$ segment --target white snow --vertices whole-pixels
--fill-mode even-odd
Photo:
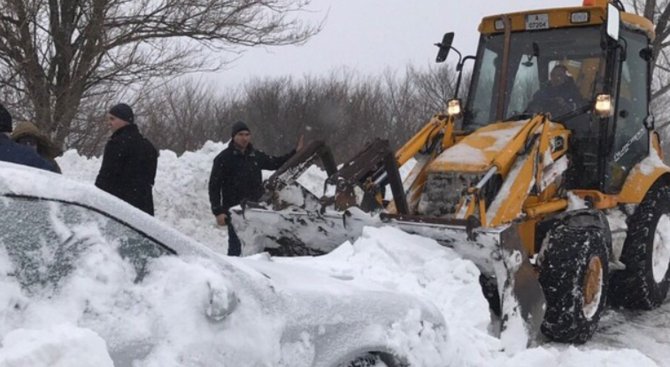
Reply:
[[[659,156],[655,149],[650,149],[650,155],[642,161],[639,166],[640,172],[645,175],[649,175],[653,173],[657,168],[661,168],[666,166],[662,159]]]
[[[136,340],[132,346],[137,354],[148,341],[157,344],[145,358],[141,366],[209,366],[214,358],[234,349],[224,359],[233,365],[258,366],[278,365],[276,358],[284,352],[294,356],[296,362],[314,353],[310,340],[302,339],[277,351],[278,346],[266,346],[264,341],[283,320],[251,318],[262,313],[262,305],[244,305],[242,313],[232,321],[244,325],[247,332],[240,335],[227,335],[224,329],[198,316],[207,311],[209,290],[214,286],[226,303],[226,279],[204,259],[161,258],[153,262],[150,274],[140,283],[134,283],[134,274],[111,246],[93,246],[58,297],[29,300],[13,278],[6,275],[11,272],[11,265],[0,262],[0,331],[0,366],[111,366],[108,343],[123,340]],[[270,261],[311,269],[355,285],[370,286],[410,295],[433,303],[447,321],[449,339],[409,329],[418,315],[411,314],[397,322],[387,343],[408,351],[415,366],[637,366],[670,366],[670,304],[649,313],[607,311],[593,340],[582,347],[550,343],[511,353],[502,350],[501,341],[490,334],[488,306],[480,291],[476,266],[430,239],[408,234],[391,227],[375,228],[367,227],[354,243],[346,242],[327,255],[316,257],[274,258]],[[219,252],[226,252],[226,230],[216,226],[208,205],[207,182],[212,161],[225,144],[208,142],[201,150],[178,156],[161,150],[154,196],[157,218]],[[69,150],[58,161],[65,175],[90,184],[94,181],[100,162],[98,158],[86,159]],[[311,172],[306,179],[318,195],[323,191],[321,174]],[[313,279],[305,279],[303,286],[322,288],[330,286]],[[250,337],[258,347],[254,350],[240,349]],[[105,316],[97,319],[104,325],[91,325],[90,312]],[[128,299],[129,294],[135,303],[118,304],[120,299]],[[264,254],[252,257],[263,262]],[[92,329],[107,331],[98,336]]]
[[[105,341],[94,332],[88,329],[84,329],[68,324],[63,324],[40,329],[15,329],[5,335],[2,341],[3,348],[0,352],[0,366],[65,367],[113,367],[112,361],[107,352]]]
[[[567,191],[568,206],[566,210],[569,211],[584,209],[585,209],[589,208],[585,200],[573,193],[573,192],[569,191],[568,193]]]

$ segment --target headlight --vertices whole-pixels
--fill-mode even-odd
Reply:
[[[448,101],[447,106],[447,112],[449,116],[455,116],[457,117],[461,115],[462,111],[462,109],[461,104],[459,99],[452,99]]]
[[[611,97],[609,94],[599,94],[596,98],[595,107],[595,111],[598,116],[603,118],[608,117],[613,115],[613,107]]]

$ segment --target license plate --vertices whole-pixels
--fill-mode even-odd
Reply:
[[[526,30],[540,30],[549,28],[549,19],[548,14],[534,14],[526,16]]]

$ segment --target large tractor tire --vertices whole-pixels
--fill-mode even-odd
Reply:
[[[654,309],[661,305],[667,296],[669,286],[670,248],[670,187],[665,180],[659,180],[649,191],[628,221],[628,230],[621,256],[621,262],[626,266],[624,270],[613,272],[611,279],[610,302],[613,306],[635,309]]]
[[[541,326],[542,333],[553,341],[579,344],[588,341],[595,332],[602,312],[606,304],[608,285],[608,264],[611,236],[605,217],[600,213],[588,210],[571,212],[556,221],[548,232],[541,258],[539,281],[543,288],[546,300],[545,318]]]
[[[378,367],[409,367],[409,364],[402,359],[387,353],[379,353],[374,352],[370,353],[367,353],[356,358],[344,364],[340,364],[339,367],[369,367],[373,366]]]

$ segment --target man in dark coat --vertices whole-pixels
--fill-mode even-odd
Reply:
[[[562,64],[558,64],[551,70],[549,82],[534,94],[527,110],[530,112],[545,112],[549,113],[555,118],[567,113],[575,110],[583,105],[583,99],[573,78],[569,75],[566,67]]]
[[[247,125],[242,120],[233,124],[231,134],[232,139],[227,148],[217,155],[214,161],[209,182],[209,195],[212,213],[215,215],[218,226],[228,225],[229,239],[228,256],[237,256],[241,255],[241,244],[229,220],[230,213],[229,209],[234,206],[240,204],[243,200],[256,201],[263,195],[262,177],[261,170],[275,170],[282,166],[296,151],[302,148],[303,140],[301,136],[295,149],[285,155],[278,157],[270,156],[254,148],[251,143],[251,134]]]
[[[142,136],[134,122],[134,115],[132,109],[126,104],[120,103],[111,108],[107,114],[106,119],[113,133],[105,147],[102,163],[95,185],[99,188],[123,200],[149,214],[154,216],[154,209],[152,191],[156,174],[158,153],[152,144]]]
[[[4,161],[33,167],[55,172],[55,167],[51,164],[42,158],[33,150],[26,146],[18,144],[11,139],[10,135],[12,131],[12,119],[11,115],[1,103],[0,106],[0,161]]]

